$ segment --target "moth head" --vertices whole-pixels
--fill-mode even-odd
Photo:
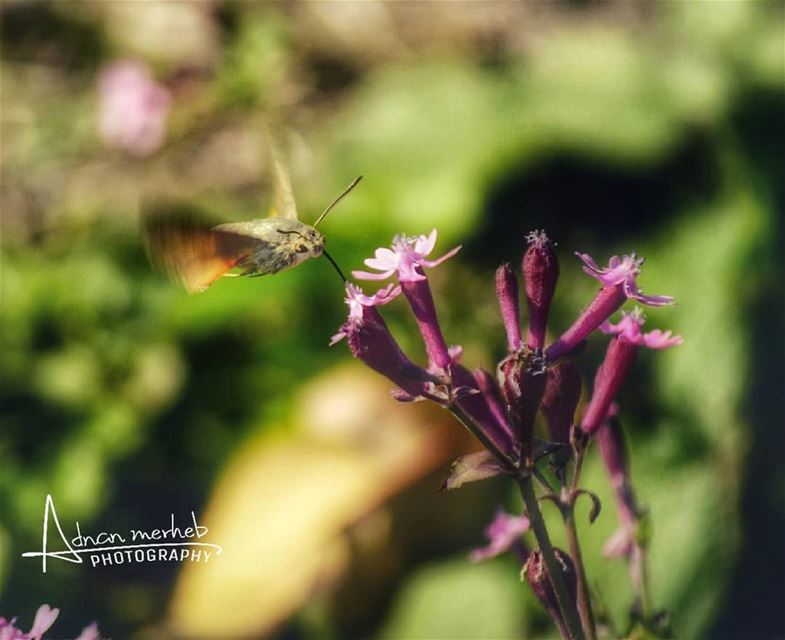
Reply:
[[[323,251],[325,240],[324,236],[313,228],[308,229],[287,231],[279,230],[279,233],[286,234],[289,238],[289,244],[290,250],[297,254],[298,262],[311,257],[317,257],[321,255]]]

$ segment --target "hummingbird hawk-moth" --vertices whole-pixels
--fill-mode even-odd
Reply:
[[[146,220],[144,229],[148,251],[153,263],[192,293],[203,291],[221,276],[228,275],[231,269],[241,269],[238,275],[257,276],[275,273],[298,265],[308,259],[325,255],[345,282],[346,279],[338,266],[324,248],[325,238],[316,228],[330,210],[346,196],[363,177],[358,177],[331,203],[311,226],[299,220],[288,172],[273,147],[271,153],[274,189],[274,204],[270,217],[209,227],[189,218],[152,217]]]

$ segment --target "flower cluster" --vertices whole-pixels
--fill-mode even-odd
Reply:
[[[590,594],[582,566],[572,510],[578,496],[588,494],[594,503],[591,520],[599,515],[600,504],[596,496],[577,486],[582,458],[592,437],[596,439],[615,491],[621,528],[606,547],[606,554],[631,558],[641,549],[635,536],[641,513],[633,498],[615,400],[641,347],[660,351],[682,343],[682,338],[666,331],[643,332],[644,316],[639,307],[624,313],[616,324],[609,319],[629,299],[654,307],[673,303],[672,297],[645,295],[636,283],[644,261],[635,254],[611,257],[607,268],[601,268],[589,254],[577,253],[585,273],[598,280],[602,287],[571,325],[548,344],[548,317],[560,273],[554,245],[543,231],[530,232],[520,267],[528,316],[527,332],[522,332],[517,271],[506,263],[496,271],[495,286],[509,351],[497,366],[496,376],[484,370],[470,371],[460,363],[461,347],[449,347],[442,332],[426,271],[458,253],[460,246],[435,259],[429,259],[438,235],[435,229],[428,236],[396,236],[390,248],[380,248],[364,264],[374,271],[353,271],[355,279],[376,281],[394,277],[398,280],[368,296],[356,284],[346,283],[347,319],[331,343],[346,339],[353,355],[399,387],[392,393],[398,401],[431,400],[450,410],[482,443],[487,451],[468,455],[456,461],[444,485],[448,489],[496,475],[511,475],[519,484],[528,514],[515,517],[500,511],[486,531],[490,544],[471,553],[475,562],[512,549],[520,559],[525,577],[566,638],[595,637]],[[377,309],[403,293],[418,324],[428,358],[427,366],[416,364],[402,351]],[[583,383],[575,360],[590,335],[597,331],[611,336],[604,359],[596,371],[593,391],[580,419],[576,418]],[[540,499],[550,499],[561,507],[567,529],[572,531],[570,553],[552,548],[541,520],[532,477],[547,489]],[[554,492],[537,463],[547,458],[562,490]],[[540,548],[530,551],[522,544],[521,535],[532,528]],[[546,441],[534,438],[536,416],[542,415],[548,432]],[[566,471],[569,464],[574,465],[570,481]]]

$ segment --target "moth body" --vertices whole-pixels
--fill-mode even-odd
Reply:
[[[240,257],[234,266],[241,269],[243,275],[257,276],[275,273],[298,265],[310,258],[319,257],[323,251],[325,240],[324,236],[311,226],[297,220],[278,218],[268,218],[241,222],[224,224],[213,227],[212,232],[227,233],[250,238],[256,241],[247,255]]]

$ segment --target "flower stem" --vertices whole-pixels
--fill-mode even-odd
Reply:
[[[631,566],[631,573],[637,576],[638,580],[637,588],[638,592],[638,598],[640,606],[642,619],[647,623],[651,612],[651,599],[649,585],[646,547],[637,542],[630,560]]]
[[[571,556],[575,567],[577,582],[577,604],[582,624],[588,640],[596,640],[596,630],[589,590],[580,547],[575,520],[574,507],[570,506],[564,511],[564,522]]]
[[[553,549],[535,494],[531,475],[517,478],[524,503],[546,566],[546,570],[558,602],[562,615],[570,636],[574,640],[585,640],[579,617],[575,605],[570,596]]]
[[[475,436],[488,451],[492,453],[503,466],[509,471],[515,473],[517,470],[514,464],[508,456],[503,452],[477,427],[472,419],[455,403],[446,406],[450,411],[467,430]]]
[[[577,582],[577,603],[584,631],[589,640],[596,640],[596,627],[591,602],[591,597],[589,589],[578,536],[575,518],[575,499],[570,495],[562,512],[571,556],[575,567]],[[570,485],[570,493],[574,492],[578,487],[581,470],[586,449],[581,447],[577,452]]]

